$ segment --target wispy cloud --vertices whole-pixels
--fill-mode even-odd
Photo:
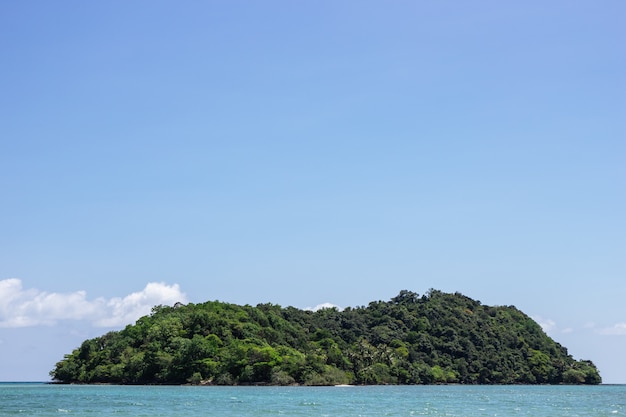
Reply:
[[[538,316],[531,317],[538,323],[546,334],[551,335],[562,334],[566,334],[573,333],[574,329],[571,327],[564,328],[560,328],[555,321],[551,319]]]
[[[334,304],[326,302],[326,303],[319,304],[314,307],[307,307],[303,310],[316,311],[323,309],[327,309],[336,308],[341,311],[343,309],[342,308]]]
[[[83,320],[90,321],[94,326],[105,327],[112,327],[121,326],[132,323],[140,317],[149,313],[154,305],[163,304],[170,305],[176,302],[186,302],[186,297],[177,284],[169,285],[162,283],[148,283],[144,289],[123,297],[107,299],[101,297],[89,300],[85,291],[77,291],[69,293],[63,293],[47,292],[36,289],[24,289],[20,279],[12,278],[0,281],[0,328],[42,326],[52,325],[62,320]]]
[[[626,335],[626,322],[621,322],[623,323],[617,323],[610,327],[605,328],[598,330],[598,334],[599,333],[603,335]]]
[[[592,331],[598,334],[610,336],[621,335],[626,335],[626,322],[620,322],[608,327],[600,328],[594,322],[588,321],[582,325],[582,328],[588,330]],[[572,333],[576,330],[570,327],[561,329],[554,320],[541,317],[542,316],[533,316],[532,318],[540,325],[546,334],[555,335],[558,333],[565,334]]]
[[[533,316],[532,318],[539,324],[545,333],[549,333],[557,329],[556,323],[553,320],[544,318],[540,316]]]

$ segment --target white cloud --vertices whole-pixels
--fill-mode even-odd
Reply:
[[[533,316],[532,318],[538,323],[546,334],[554,330],[556,330],[557,327],[555,322],[554,321],[550,319],[546,319],[540,316]]]
[[[603,335],[626,335],[626,322],[621,322],[623,323],[617,323],[610,327],[601,329],[597,332]]]
[[[575,332],[574,328],[570,327],[560,328],[554,320],[546,318],[539,316],[532,316],[533,320],[535,320],[541,327],[545,333],[553,337],[557,334],[570,334]]]
[[[111,310],[111,315],[95,322],[96,326],[107,327],[111,327],[118,326],[134,322],[140,317],[149,314],[153,306],[161,304],[167,305],[171,305],[177,302],[185,302],[185,296],[180,291],[178,284],[172,286],[168,286],[162,283],[149,283],[142,291],[133,293],[123,298],[114,298],[107,302],[107,307]]]
[[[322,310],[320,309],[325,309],[336,308],[341,311],[343,309],[342,308],[334,304],[326,302],[326,303],[319,304],[314,307],[307,307],[303,310],[315,311]]]
[[[163,304],[170,305],[176,302],[186,302],[186,296],[180,290],[177,284],[170,286],[163,283],[148,283],[144,289],[121,298],[114,298],[107,300],[101,297],[89,301],[85,291],[77,291],[70,293],[49,293],[34,289],[24,289],[21,280],[13,278],[0,281],[0,328],[8,328],[52,325],[61,320],[87,320],[100,327],[112,327],[121,326],[132,323],[140,317],[149,313],[154,305]]]

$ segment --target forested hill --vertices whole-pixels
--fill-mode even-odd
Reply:
[[[431,290],[423,296],[405,290],[388,302],[376,301],[364,306],[342,310],[324,309],[315,312],[269,304],[239,306],[221,302],[155,307],[151,315],[143,317],[125,329],[88,340],[58,363],[50,373],[53,380],[66,383],[176,384],[294,384],[317,385],[352,384],[425,384],[448,383],[477,384],[597,384],[602,381],[592,361],[577,361],[570,356],[566,349],[547,336],[536,322],[513,306],[489,307],[458,293],[452,294]]]

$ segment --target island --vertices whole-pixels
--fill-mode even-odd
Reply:
[[[404,290],[389,301],[374,301],[365,306],[344,309],[328,308],[312,311],[266,303],[253,306],[211,301],[205,303],[154,307],[151,314],[120,330],[87,340],[57,363],[49,376],[57,383],[161,384],[244,385],[443,384],[600,384],[601,376],[592,361],[574,359],[563,346],[551,339],[534,320],[513,306],[488,306],[459,293],[447,293],[432,289],[423,295]]]

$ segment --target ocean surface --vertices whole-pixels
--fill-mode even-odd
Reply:
[[[0,383],[0,416],[18,415],[23,416],[151,416],[351,416],[531,416],[535,417],[584,416],[626,416],[626,385],[576,386],[413,386],[323,387],[226,387],[204,386],[134,386],[52,385],[40,383]]]

